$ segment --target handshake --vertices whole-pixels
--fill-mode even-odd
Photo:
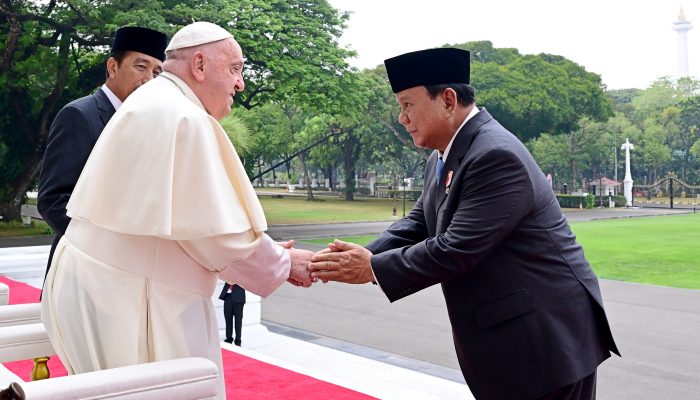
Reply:
[[[306,250],[293,248],[293,241],[278,243],[283,247],[288,250],[291,258],[291,267],[288,281],[296,286],[310,287],[312,283],[320,280],[324,282],[334,281],[357,284],[372,282],[374,278],[370,262],[372,253],[363,247],[353,243],[336,240],[328,246],[329,247],[316,253]]]

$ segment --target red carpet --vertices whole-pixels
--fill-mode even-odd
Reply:
[[[231,399],[243,399],[278,400],[282,399],[327,400],[352,400],[375,399],[370,396],[260,361],[237,353],[222,349],[222,353],[227,397]],[[7,284],[10,288],[9,304],[18,304],[34,302],[38,302],[39,290],[23,283],[0,276],[0,282]],[[24,380],[28,381],[33,362],[29,360],[14,362],[4,364],[7,368]],[[53,356],[48,364],[52,377],[63,376],[67,373],[57,357]]]

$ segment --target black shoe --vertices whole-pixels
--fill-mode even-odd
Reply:
[[[234,340],[234,345],[241,347],[239,346],[241,346],[241,342],[240,340],[236,340],[235,342]]]
[[[233,339],[225,339],[224,342],[229,343],[229,344],[233,342]]]

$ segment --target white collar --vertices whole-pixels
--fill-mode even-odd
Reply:
[[[106,84],[103,84],[101,88],[106,95],[110,102],[113,106],[115,110],[115,111],[122,105],[122,101],[110,90]]]
[[[446,163],[449,152],[457,134],[470,119],[479,112],[479,110],[476,105],[476,102],[472,108],[472,109],[465,119],[457,129],[453,135],[445,150],[441,155],[439,152],[439,156],[444,160],[442,161]]]
[[[176,86],[183,94],[187,98],[199,107],[204,111],[207,112],[203,104],[194,91],[190,88],[188,84],[174,73],[166,71],[164,71],[156,78],[165,78]]]

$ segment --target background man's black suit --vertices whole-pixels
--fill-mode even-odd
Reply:
[[[434,175],[438,151],[434,152],[427,162],[423,194],[407,217],[395,223],[367,247],[374,255],[371,260],[372,268],[379,284],[392,302],[437,283],[441,282],[452,327],[457,356],[466,381],[477,399],[534,399],[590,375],[613,352],[618,353],[607,321],[597,280],[572,232],[544,175],[522,143],[490,116],[486,109],[481,109],[460,131],[454,141],[438,184]]]
[[[88,158],[100,134],[111,117],[115,113],[115,109],[102,89],[98,89],[95,93],[75,100],[63,107],[57,115],[50,128],[40,176],[39,193],[37,208],[42,217],[55,231],[55,236],[50,252],[47,268],[47,272],[50,265],[56,245],[65,232],[70,220],[66,213],[66,205]]]
[[[243,310],[246,300],[246,294],[244,289],[240,286],[236,284],[232,285],[225,283],[218,299],[224,300],[224,313],[226,338],[225,341],[229,343],[234,343],[239,346],[241,345],[241,335],[243,314]],[[235,327],[235,342],[233,336],[233,329],[232,322]],[[227,292],[231,287],[231,293]]]

